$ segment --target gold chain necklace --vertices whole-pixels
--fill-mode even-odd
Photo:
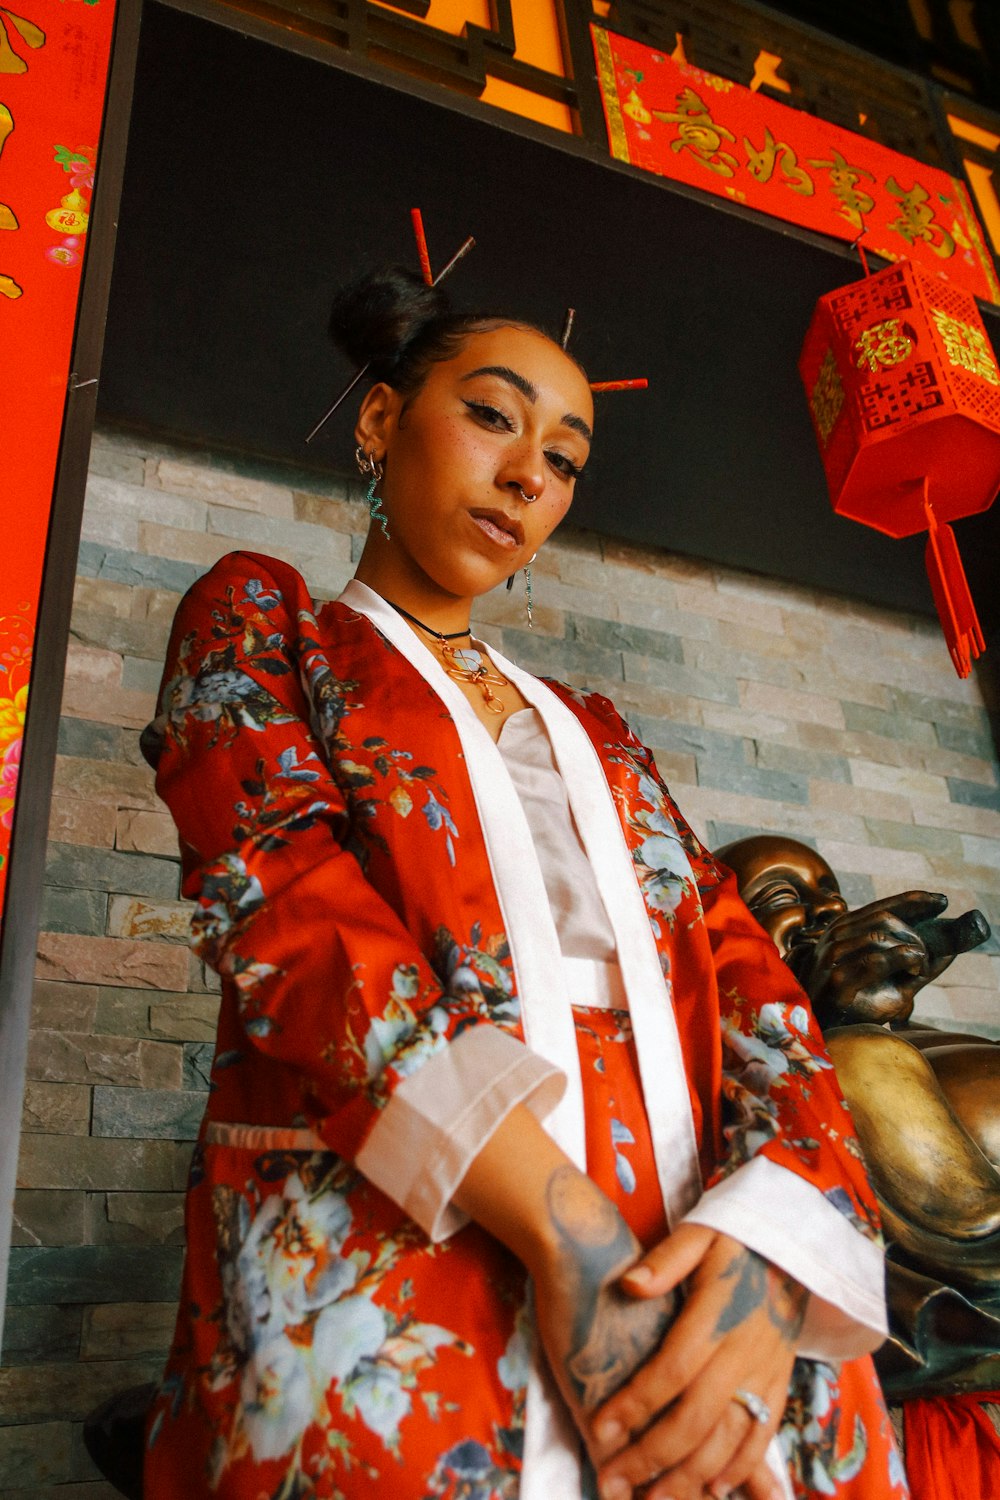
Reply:
[[[502,715],[507,707],[492,689],[498,687],[509,687],[511,682],[484,659],[483,654],[472,646],[456,647],[451,642],[467,637],[471,640],[471,630],[446,633],[434,629],[391,601],[385,600],[401,616],[419,628],[432,638],[442,658],[444,670],[452,679],[461,684],[471,684],[481,691],[487,711]]]

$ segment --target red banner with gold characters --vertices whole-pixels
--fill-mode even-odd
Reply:
[[[5,375],[0,432],[0,492],[4,530],[0,576],[0,904],[4,891],[31,670],[32,648],[66,396],[111,47],[115,0],[15,0],[17,11],[0,6],[0,345]]]
[[[1000,304],[1000,286],[964,184],[941,170],[916,161],[868,139],[597,26],[591,28],[612,155],[631,164],[807,228],[853,242],[863,235],[864,249],[893,261],[906,257],[940,273],[983,300]]]

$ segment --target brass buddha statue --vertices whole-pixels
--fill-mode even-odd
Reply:
[[[991,931],[979,911],[947,919],[945,896],[913,890],[849,911],[832,870],[814,849],[785,836],[761,835],[738,840],[715,852],[736,874],[744,901],[773,940],[811,999],[853,1116],[882,1212],[889,1248],[890,1340],[877,1358],[888,1392],[895,1397],[982,1389],[1000,1384],[1000,1045],[976,1036],[940,1030],[910,1020],[917,991],[940,975],[957,956],[987,940]]]

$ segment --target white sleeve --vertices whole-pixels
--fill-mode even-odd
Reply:
[[[686,1221],[701,1224],[732,1236],[791,1275],[812,1293],[796,1350],[803,1357],[826,1360],[852,1358],[877,1348],[887,1335],[884,1258],[880,1245],[865,1236],[816,1188],[801,1177],[761,1156],[743,1165],[705,1193],[685,1216]]]
[[[566,1088],[565,1075],[510,1034],[492,1026],[477,1026],[467,1030],[398,1086],[354,1160],[357,1167],[376,1186],[401,1206],[435,1242],[447,1238],[468,1220],[450,1201],[476,1155],[505,1117],[521,1102],[542,1120],[558,1102]]]

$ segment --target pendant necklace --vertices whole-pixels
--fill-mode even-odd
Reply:
[[[444,670],[455,681],[474,685],[481,691],[486,708],[490,713],[503,714],[507,707],[492,689],[511,685],[509,680],[487,663],[481,652],[471,645],[471,635],[470,629],[449,633],[444,633],[429,626],[390,600],[385,600],[397,613],[431,637],[442,658]],[[470,645],[466,647],[455,647],[451,642],[468,637]]]

